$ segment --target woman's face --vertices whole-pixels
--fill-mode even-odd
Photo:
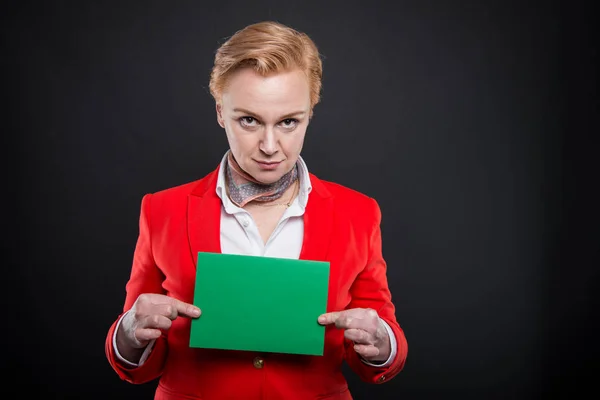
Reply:
[[[219,124],[225,129],[230,148],[234,157],[242,169],[260,182],[267,184],[275,182],[292,169],[298,158],[302,148],[310,114],[310,94],[308,81],[303,71],[295,70],[276,73],[264,77],[258,74],[248,67],[237,71],[230,76],[221,96],[221,103],[217,105],[217,116]]]

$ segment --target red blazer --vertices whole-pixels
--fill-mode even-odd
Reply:
[[[118,317],[106,335],[105,350],[109,363],[123,380],[133,383],[143,383],[159,378],[155,399],[216,399],[283,399],[287,400],[328,399],[353,399],[340,368],[344,359],[363,381],[371,383],[384,383],[400,372],[407,358],[407,341],[395,317],[395,310],[387,284],[386,264],[382,256],[379,207],[374,199],[337,184],[323,181],[310,173],[312,189],[304,216],[304,236],[300,259],[331,262],[327,312],[352,308],[374,308],[392,329],[397,342],[397,354],[392,364],[384,369],[364,364],[353,349],[352,342],[344,338],[343,331],[332,326],[326,326],[324,356],[315,356],[189,348],[190,319],[177,317],[170,329],[157,340],[149,357],[141,367],[133,368],[121,365],[111,344]],[[163,293],[189,303],[193,301],[197,252],[220,252],[220,199],[215,192],[218,168],[200,180],[144,196],[141,205],[139,231],[130,278],[126,286],[126,296],[123,312],[129,310],[140,293]],[[223,329],[244,329],[233,326]]]

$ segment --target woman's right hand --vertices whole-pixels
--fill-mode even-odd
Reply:
[[[141,294],[136,300],[132,307],[123,318],[118,329],[116,340],[119,353],[126,359],[133,362],[137,362],[149,342],[160,337],[162,333],[170,328],[173,320],[180,316],[192,318],[198,318],[201,312],[199,308],[191,304],[185,303],[172,297],[160,294]]]

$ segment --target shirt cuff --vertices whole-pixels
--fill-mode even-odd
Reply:
[[[124,358],[119,352],[116,343],[116,336],[120,325],[123,318],[129,311],[125,312],[118,321],[113,335],[112,342],[114,351],[118,359],[119,360],[126,365],[133,367],[138,367],[143,365],[143,364],[149,356],[153,347],[155,343],[155,340],[151,340],[147,346],[142,354],[138,363],[134,363]]]
[[[392,363],[395,358],[397,351],[397,344],[395,336],[390,326],[383,319],[379,318],[383,324],[387,331],[390,341],[391,352],[389,358],[383,364],[379,363],[375,363],[367,361],[361,357],[360,358],[362,362],[370,366],[382,368],[387,367],[392,364]]]

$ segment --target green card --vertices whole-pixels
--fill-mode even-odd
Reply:
[[[200,252],[198,256],[194,297],[194,304],[202,310],[201,317],[191,320],[190,347],[313,355],[323,355],[325,327],[317,323],[318,316],[326,312],[330,266],[328,262]]]

